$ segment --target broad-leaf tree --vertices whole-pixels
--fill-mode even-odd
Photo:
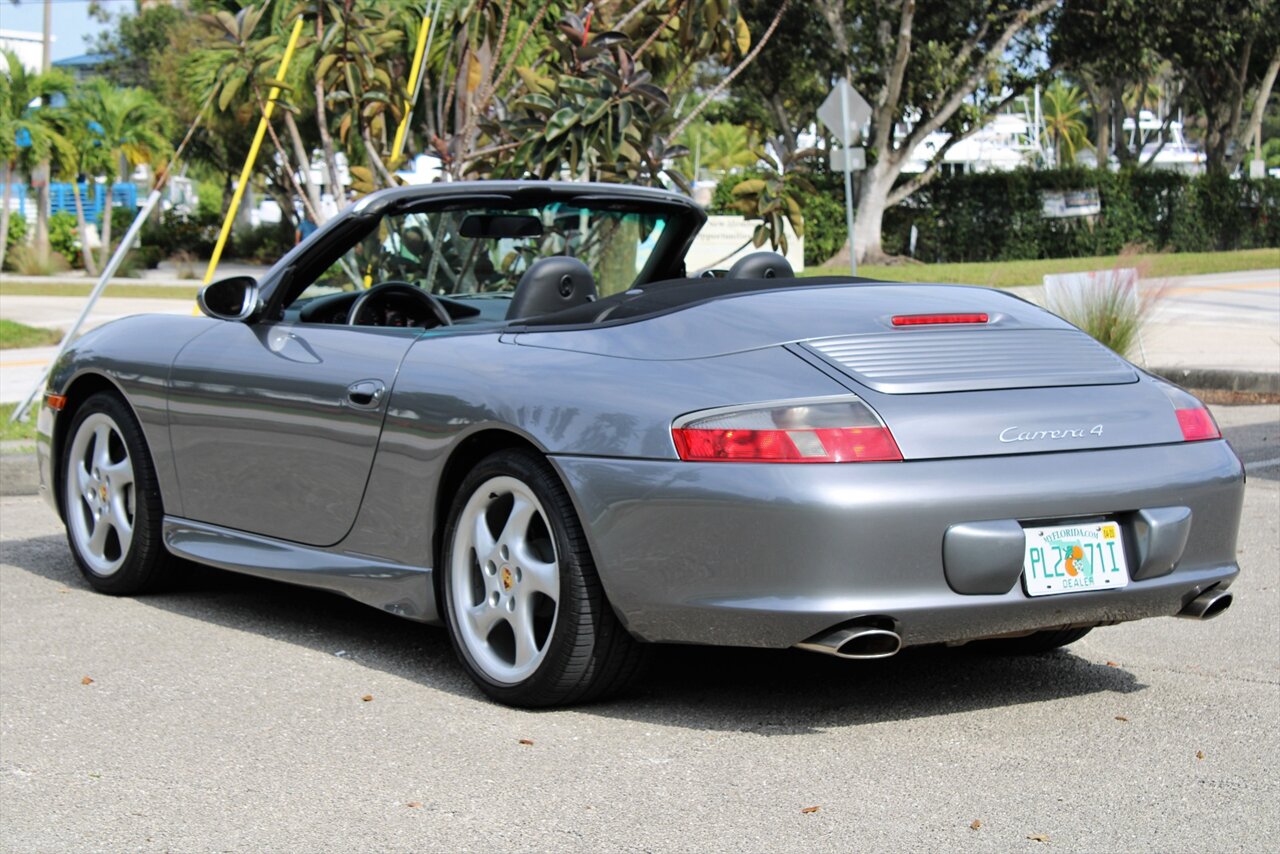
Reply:
[[[872,114],[866,138],[868,169],[861,177],[853,247],[860,261],[881,256],[881,231],[885,209],[903,201],[934,177],[950,147],[980,129],[998,110],[1028,88],[1043,70],[1037,67],[1040,29],[1061,0],[966,0],[949,3],[918,3],[914,0],[815,0],[826,21],[833,49],[847,60],[851,83],[871,102]],[[904,181],[899,179],[915,148],[934,130],[951,133],[924,171]]]

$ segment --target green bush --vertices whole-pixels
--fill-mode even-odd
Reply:
[[[143,226],[142,239],[144,245],[158,247],[163,258],[182,252],[199,257],[209,257],[216,243],[220,222],[216,212],[210,215],[199,213],[193,216],[185,216],[171,212],[164,212],[158,217],[150,220]]]
[[[63,257],[72,268],[83,267],[80,238],[76,216],[69,212],[64,211],[53,214],[49,219],[48,227],[50,249]]]
[[[28,231],[26,218],[20,213],[16,212],[11,212],[7,228],[6,241],[6,251],[17,245],[24,245]]]
[[[805,178],[814,186],[814,192],[803,191],[795,196],[804,218],[804,259],[806,266],[819,266],[841,249],[848,237],[844,206],[842,176],[824,171],[805,172]],[[733,208],[733,189],[742,181],[766,177],[761,173],[749,171],[727,176],[717,184],[707,213],[715,215],[735,215],[740,213]]]
[[[1066,169],[959,175],[938,178],[901,205],[886,212],[883,241],[886,252],[904,253],[912,224],[919,230],[916,257],[932,263],[1078,257],[1116,254],[1126,246],[1141,245],[1157,250],[1208,251],[1280,246],[1280,180],[1269,178],[1255,181],[1207,175],[1191,177],[1169,172]],[[1047,190],[1081,190],[1096,189],[1102,210],[1098,216],[1049,219],[1041,215],[1042,193]]]
[[[294,231],[289,222],[283,221],[277,224],[266,223],[233,233],[232,245],[228,254],[239,259],[261,263],[273,263],[294,246]]]

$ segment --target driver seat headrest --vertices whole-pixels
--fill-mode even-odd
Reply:
[[[579,259],[566,256],[555,256],[537,260],[523,273],[514,291],[506,316],[508,320],[527,318],[546,314],[592,302],[597,298],[596,284],[588,267]]]
[[[766,251],[760,251],[745,256],[734,263],[726,275],[727,279],[744,279],[795,278],[794,270],[786,258],[776,252]]]

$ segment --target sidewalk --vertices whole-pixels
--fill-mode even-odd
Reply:
[[[180,270],[170,261],[162,261],[157,268],[144,270],[136,277],[114,277],[109,280],[109,285],[143,285],[196,287],[201,283],[206,270],[207,261],[195,260],[190,265],[189,276],[183,277]],[[6,272],[2,276],[4,282],[19,284],[56,285],[72,284],[93,286],[97,281],[97,276],[89,276],[82,270],[71,270],[51,276],[27,276]],[[258,278],[269,269],[269,265],[257,265],[239,262],[221,262],[216,269],[215,278],[220,279],[243,275]]]
[[[1141,336],[1139,348],[1129,356],[1130,360],[1154,373],[1191,388],[1280,394],[1280,269],[1271,269],[1162,279],[1163,294]],[[1017,295],[1043,306],[1044,288],[1036,286],[1009,289]]]

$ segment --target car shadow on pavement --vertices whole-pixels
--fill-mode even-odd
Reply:
[[[1065,651],[1030,657],[990,655],[959,648],[929,647],[910,649],[885,660],[849,661],[801,651],[661,645],[653,649],[649,669],[623,696],[574,710],[579,713],[700,729],[786,735],[1049,701],[1105,692],[1127,694],[1146,688],[1122,667],[1090,661]],[[483,699],[454,658],[445,630],[394,617],[332,593],[186,564],[180,578],[168,591],[134,598],[138,603],[187,617],[320,651],[435,689],[474,699]],[[5,542],[5,562],[77,590],[90,591],[59,536]]]

